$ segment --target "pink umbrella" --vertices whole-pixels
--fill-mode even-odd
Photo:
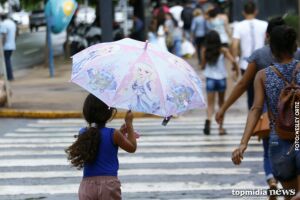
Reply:
[[[188,110],[196,108],[202,108],[206,106],[203,98],[201,81],[191,66],[182,59],[168,52],[161,50],[155,45],[126,38],[115,42],[96,44],[80,52],[73,56],[73,64],[71,81],[77,84],[96,96],[107,104],[108,106],[148,113],[160,116],[166,117],[180,114]]]

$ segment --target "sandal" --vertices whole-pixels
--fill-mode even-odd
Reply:
[[[225,129],[224,128],[220,128],[222,129],[219,129],[219,135],[227,135],[227,133]]]
[[[203,131],[205,135],[210,135],[210,120],[206,120],[205,122],[205,126]]]

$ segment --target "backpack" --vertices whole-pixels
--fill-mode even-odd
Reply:
[[[285,84],[284,88],[281,90],[277,106],[278,111],[278,115],[275,120],[269,108],[271,117],[275,122],[275,130],[278,135],[280,139],[287,140],[295,140],[296,134],[296,128],[298,128],[297,133],[299,130],[299,125],[295,126],[295,122],[298,116],[298,122],[299,122],[300,96],[300,85],[296,83],[296,76],[300,70],[300,63],[298,63],[292,74],[292,79],[289,83],[286,78],[272,65],[271,68],[279,78],[283,80]]]

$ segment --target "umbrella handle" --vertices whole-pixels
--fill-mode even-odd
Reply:
[[[144,50],[147,50],[148,44],[149,43],[147,39],[145,42],[145,45]]]
[[[162,120],[162,125],[165,126],[167,125],[170,120],[173,116],[171,115],[172,116],[165,117],[163,121]]]

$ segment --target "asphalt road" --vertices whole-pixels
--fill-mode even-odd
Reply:
[[[142,135],[138,142],[138,151],[134,154],[129,154],[119,150],[119,156],[120,166],[119,175],[122,185],[122,193],[123,199],[138,200],[162,199],[166,200],[177,199],[185,200],[216,199],[230,200],[242,198],[231,195],[233,189],[266,189],[266,184],[264,178],[262,160],[262,145],[255,137],[251,141],[242,165],[238,167],[233,166],[230,158],[232,150],[238,145],[244,127],[245,117],[228,119],[225,123],[229,135],[223,136],[218,136],[216,124],[213,124],[211,136],[205,136],[202,132],[204,119],[182,117],[170,121],[167,127],[160,126],[161,119],[136,119],[134,123],[135,129]],[[60,199],[69,200],[77,199],[77,191],[83,173],[71,167],[67,161],[64,149],[74,141],[73,135],[77,133],[80,127],[86,126],[84,121],[77,119],[55,120],[35,120],[1,119],[0,124],[0,200],[18,200],[39,199],[56,200]],[[107,126],[119,127],[122,121],[115,120]],[[268,199],[261,196],[254,199]],[[244,199],[253,199],[251,196]]]
[[[32,32],[34,33],[27,32],[21,33],[17,38],[16,43],[17,47],[12,56],[12,63],[14,70],[30,67],[40,64],[44,62],[45,62],[46,42],[46,35],[45,28],[41,27],[38,32]],[[58,35],[52,34],[52,38],[54,53],[54,55],[62,55],[63,53],[63,44],[65,40],[66,35],[64,31],[63,33],[57,34]]]

